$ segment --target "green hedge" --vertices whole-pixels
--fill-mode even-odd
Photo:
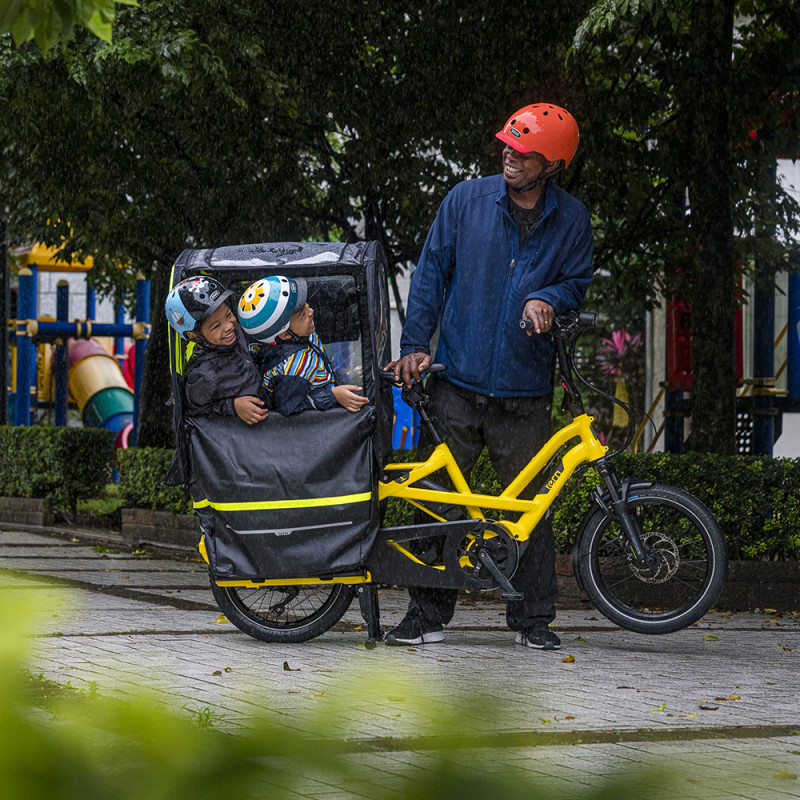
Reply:
[[[708,506],[718,519],[727,541],[732,559],[759,559],[792,560],[800,558],[800,460],[692,453],[685,455],[653,454],[646,456],[623,454],[615,460],[619,474],[641,480],[670,484],[688,490]],[[164,478],[172,457],[172,450],[139,448],[120,452],[120,490],[125,506],[191,513],[191,504],[180,488],[165,487]],[[581,520],[590,507],[592,490],[601,483],[593,469],[586,469],[568,483],[553,506],[553,522],[558,552],[569,553]],[[496,475],[484,451],[471,476],[471,484],[475,492],[497,495],[501,489]],[[384,524],[388,526],[412,523],[413,507],[403,501],[389,500],[384,508]],[[393,461],[414,461],[416,450],[396,450]]]
[[[144,508],[186,514],[193,513],[191,500],[181,487],[170,487],[165,484],[165,478],[173,457],[173,450],[157,448],[133,448],[119,451],[118,455],[120,476],[119,488],[124,507],[133,508]]]
[[[777,459],[760,456],[723,456],[705,453],[636,455],[625,453],[615,460],[619,474],[641,480],[670,484],[689,491],[709,507],[721,526],[732,559],[793,560],[800,558],[800,459]],[[560,551],[568,551],[579,522],[588,505],[590,490],[601,483],[594,470],[587,470],[559,500],[554,513],[554,526]]]
[[[74,516],[78,499],[101,496],[111,479],[115,463],[113,432],[104,429],[39,426],[28,427],[0,426],[0,495],[8,497],[31,497],[48,499],[55,507],[69,509]]]

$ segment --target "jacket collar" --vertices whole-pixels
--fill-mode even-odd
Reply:
[[[557,191],[557,187],[553,185],[551,180],[548,179],[545,183],[545,207],[542,216],[542,221],[551,213],[558,208]],[[497,202],[503,209],[506,214],[508,214],[508,196],[505,182],[502,173],[492,177],[496,178],[497,186]]]

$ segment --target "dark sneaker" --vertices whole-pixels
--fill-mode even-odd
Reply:
[[[405,617],[398,626],[387,634],[385,638],[385,643],[390,646],[415,645],[439,642],[445,639],[441,624],[427,622],[415,609],[407,613]]]
[[[516,643],[527,647],[545,650],[555,650],[560,649],[561,643],[559,638],[547,625],[536,625],[526,633],[518,632],[516,635]]]

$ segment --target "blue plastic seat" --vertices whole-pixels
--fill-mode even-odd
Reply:
[[[418,413],[412,409],[402,400],[400,387],[393,386],[394,420],[392,442],[393,449],[409,449],[417,446],[421,421]]]

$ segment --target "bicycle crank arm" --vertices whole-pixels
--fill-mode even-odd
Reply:
[[[496,580],[503,591],[500,595],[502,599],[507,601],[524,599],[524,593],[516,591],[508,579],[502,572],[492,558],[488,551],[483,547],[479,547],[477,551],[477,557],[481,564],[486,567]]]

